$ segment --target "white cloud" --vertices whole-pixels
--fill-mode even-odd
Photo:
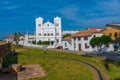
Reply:
[[[1,1],[0,4],[8,4],[10,2],[8,1]]]
[[[16,5],[12,5],[10,6],[6,6],[2,7],[2,9],[7,10],[11,10],[20,8],[22,6]]]
[[[78,19],[78,13],[80,9],[78,6],[71,5],[66,7],[65,7],[59,10],[59,13],[63,15],[65,19],[66,18],[72,20],[76,20],[77,17]]]
[[[104,17],[91,19],[87,20],[87,19],[82,20],[81,23],[86,26],[92,26],[99,27],[97,26],[101,27],[104,27],[106,24],[114,22],[117,23],[119,23],[120,17],[120,16],[114,16],[112,17]]]
[[[96,8],[99,9],[99,8],[103,10],[114,10],[112,11],[117,10],[119,10],[120,6],[120,0],[104,0],[102,1],[98,1],[97,4]],[[98,7],[97,8],[97,6],[98,6]]]

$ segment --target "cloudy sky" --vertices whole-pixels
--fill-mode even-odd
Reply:
[[[49,21],[53,22],[53,18],[57,16],[61,17],[62,19],[62,29],[65,30],[80,30],[85,29],[88,27],[102,27],[104,28],[107,23],[120,23],[120,0],[0,0],[0,38],[5,36],[6,35],[11,34],[15,32],[20,32],[25,33],[26,31],[33,32],[34,32],[35,28],[35,18],[37,17],[41,17],[45,18],[44,22],[46,22],[49,18]]]

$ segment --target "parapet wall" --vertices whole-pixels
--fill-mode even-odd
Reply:
[[[11,52],[11,47],[10,43],[5,43],[7,44],[1,44],[0,47],[0,69],[1,71],[2,67],[3,58]]]

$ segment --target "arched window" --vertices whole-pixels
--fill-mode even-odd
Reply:
[[[41,27],[41,24],[38,24],[38,27]]]
[[[117,35],[117,31],[114,35],[115,38],[117,38],[118,34]]]

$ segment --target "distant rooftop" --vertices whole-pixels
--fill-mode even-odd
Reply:
[[[0,45],[5,44],[6,44],[6,42],[0,41]]]
[[[107,24],[106,27],[118,28],[120,28],[120,23],[116,24]]]
[[[72,35],[72,37],[85,36],[89,36],[93,34],[94,33],[100,33],[101,31],[102,30],[91,29],[89,30],[83,30],[76,33]]]

